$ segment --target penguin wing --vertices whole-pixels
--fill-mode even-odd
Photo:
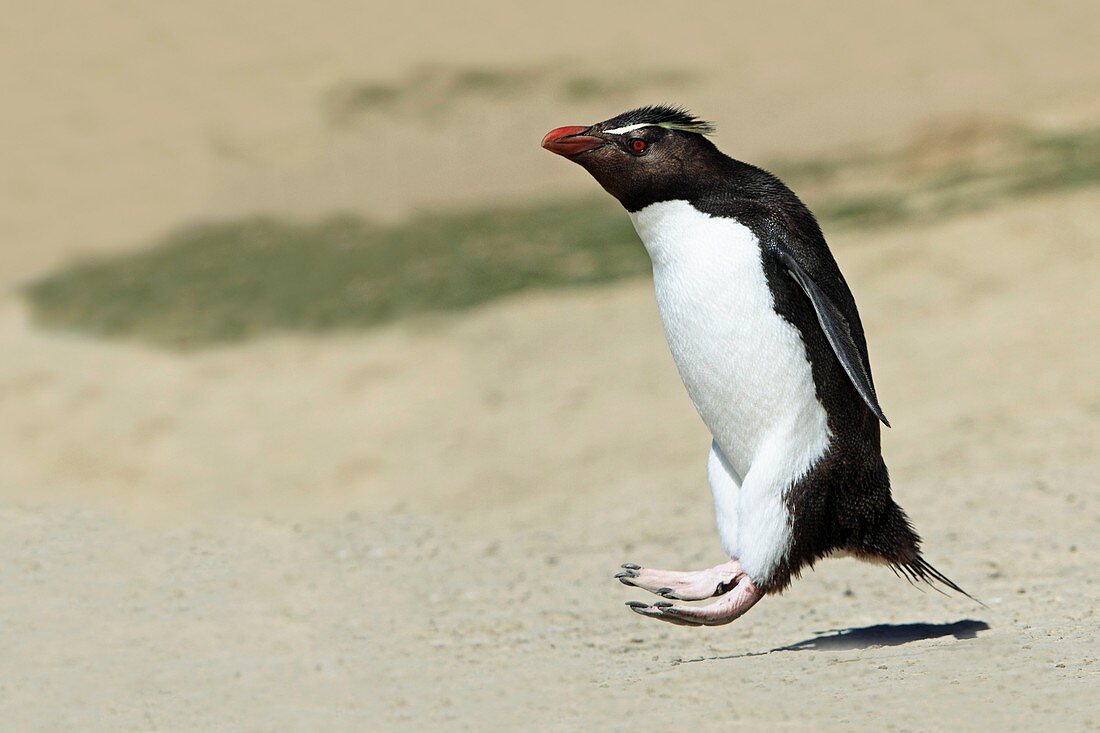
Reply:
[[[795,280],[811,301],[819,323],[830,345],[854,387],[873,414],[886,426],[891,426],[879,405],[870,374],[870,369],[855,341],[850,324],[841,311],[813,280],[799,262],[792,250],[778,236],[773,238],[774,249],[780,262],[789,275]]]

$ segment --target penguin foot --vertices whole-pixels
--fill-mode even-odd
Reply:
[[[651,605],[636,601],[626,603],[634,613],[681,626],[715,626],[727,624],[740,617],[761,599],[764,595],[746,575],[741,575],[736,586],[717,601],[703,606],[684,606],[661,601]]]
[[[724,594],[736,585],[738,579],[744,575],[739,562],[734,558],[727,562],[708,569],[697,571],[667,571],[647,568],[631,563],[623,564],[624,570],[613,576],[625,585],[637,587],[670,599],[683,600],[701,600]]]

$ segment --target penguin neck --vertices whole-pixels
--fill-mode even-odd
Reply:
[[[637,211],[630,212],[630,218],[638,235],[646,249],[655,270],[672,266],[679,262],[685,264],[692,258],[693,252],[689,244],[693,236],[693,231],[711,216],[696,209],[688,200],[674,199],[654,202]]]
[[[655,202],[628,215],[651,260],[655,274],[662,269],[690,267],[691,269],[720,267],[718,262],[706,262],[710,256],[700,242],[704,237],[713,238],[715,230],[711,222],[723,221],[722,231],[754,252],[758,252],[759,240],[746,225],[736,217],[718,215],[700,209],[696,203],[688,200],[675,199]],[[753,254],[758,260],[760,254]]]
[[[785,186],[769,173],[746,163],[731,158],[714,148],[709,154],[698,156],[682,163],[682,168],[677,175],[657,178],[630,192],[619,201],[629,213],[634,214],[656,203],[675,201],[690,201],[700,210],[704,209],[702,202],[717,202],[749,199],[754,200],[767,200],[777,185],[786,191]]]

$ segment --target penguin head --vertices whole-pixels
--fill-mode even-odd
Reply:
[[[700,120],[681,108],[665,106],[648,106],[629,111],[591,126],[567,126],[553,129],[542,139],[542,147],[571,160],[585,168],[607,192],[616,198],[630,211],[635,211],[652,202],[684,197],[686,190],[699,181],[711,163],[723,157],[705,136],[715,130],[711,123]]]

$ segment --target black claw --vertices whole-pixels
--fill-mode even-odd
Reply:
[[[617,573],[614,577],[619,579],[626,578],[631,578],[638,577],[636,572],[628,570],[629,571],[624,571]]]
[[[625,563],[620,566],[624,569],[629,570],[638,570],[642,569],[641,566],[633,563]]]
[[[674,589],[667,587],[663,587],[656,590],[656,593],[660,595],[666,595],[672,593]]]
[[[661,601],[653,604],[655,608],[663,609],[671,607],[675,604],[665,601]]]
[[[648,608],[650,605],[640,601],[628,601],[625,605],[631,608],[638,609]]]

